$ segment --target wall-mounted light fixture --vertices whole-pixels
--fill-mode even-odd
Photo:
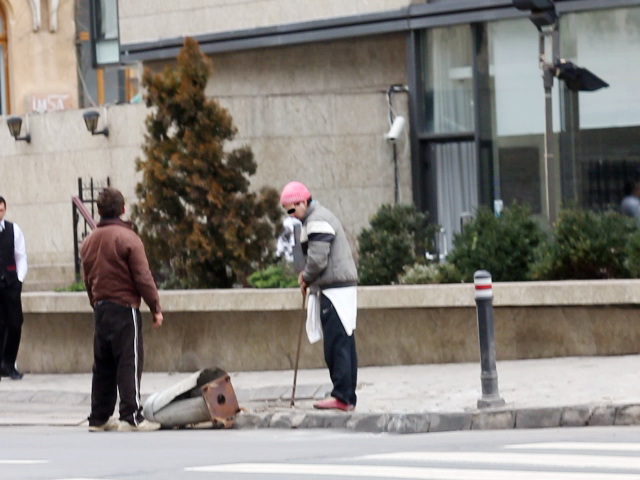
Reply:
[[[105,126],[101,131],[96,131],[100,114],[96,111],[88,111],[83,114],[84,121],[88,131],[92,133],[92,135],[97,135],[102,134],[108,137],[109,133],[107,122],[107,111],[105,107],[104,111],[105,115],[104,122]]]
[[[19,136],[21,131],[22,123],[22,117],[9,117],[7,120],[7,124],[10,132],[16,141],[20,141],[23,140],[30,144],[31,138],[29,130],[28,115],[26,117],[26,134],[23,138]]]

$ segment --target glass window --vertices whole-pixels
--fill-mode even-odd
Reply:
[[[94,62],[96,66],[100,66],[116,64],[120,63],[120,52],[118,22],[118,5],[117,0],[91,0],[91,4],[94,29],[93,28],[95,55]]]
[[[487,27],[489,66],[489,77],[486,83],[490,99],[490,115],[483,111],[481,116],[491,118],[491,129],[494,184],[494,198],[503,202],[505,207],[516,201],[521,204],[528,204],[535,213],[542,213],[544,206],[544,147],[545,113],[544,91],[539,64],[539,33],[528,19],[516,19],[489,23]],[[558,86],[556,81],[553,93],[553,127],[556,132],[561,129]],[[558,178],[559,169],[550,173]]]
[[[607,82],[611,86],[594,92],[566,93],[565,114],[568,126],[566,147],[562,150],[563,180],[566,191],[565,198],[579,201],[585,208],[602,209],[619,205],[624,195],[626,182],[640,179],[640,150],[637,145],[640,134],[640,63],[637,56],[640,51],[640,7],[575,13],[562,16],[560,25],[561,55],[581,67],[586,68]]]
[[[451,27],[430,29],[425,33],[423,49],[425,56],[424,62],[423,81],[425,88],[424,114],[426,122],[426,130],[430,133],[447,133],[468,132],[474,130],[473,89],[471,31],[469,24]]]

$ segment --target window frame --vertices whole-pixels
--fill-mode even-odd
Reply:
[[[115,12],[117,23],[116,23],[118,31],[117,36],[117,43],[118,59],[113,62],[99,63],[97,54],[98,44],[107,40],[99,38],[99,31],[100,29],[98,23],[100,20],[99,13],[102,0],[89,0],[90,28],[91,51],[93,68],[97,70],[103,67],[118,66],[121,64],[121,57],[119,23],[119,1],[115,0]]]

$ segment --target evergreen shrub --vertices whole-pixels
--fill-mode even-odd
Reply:
[[[561,211],[550,241],[540,246],[536,253],[535,260],[531,267],[531,277],[536,280],[597,279],[628,278],[632,275],[631,271],[638,273],[640,242],[637,225],[633,219],[612,211],[601,213],[574,208]]]
[[[529,207],[514,203],[511,207],[505,208],[498,218],[488,207],[482,206],[478,209],[474,218],[462,228],[461,233],[454,235],[454,247],[447,260],[460,274],[462,282],[473,282],[473,276],[476,270],[487,270],[491,273],[493,281],[527,281],[530,264],[533,262],[535,250],[544,241],[544,232],[532,216]]]
[[[358,267],[359,283],[363,285],[384,285],[397,283],[399,276],[403,271],[404,267],[420,263],[425,263],[425,251],[432,249],[436,226],[428,223],[428,214],[417,211],[414,205],[387,205],[382,205],[370,221],[370,227],[362,231],[358,237],[359,251],[359,263]]]

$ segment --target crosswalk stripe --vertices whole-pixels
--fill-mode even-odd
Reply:
[[[0,465],[23,465],[38,464],[49,463],[49,461],[47,460],[6,460],[0,459]]]
[[[608,443],[586,442],[551,442],[547,443],[521,444],[508,445],[503,448],[510,449],[528,449],[561,450],[587,450],[610,451],[633,452],[640,451],[640,443]]]
[[[634,457],[612,456],[564,455],[552,454],[486,452],[397,452],[393,453],[367,455],[355,458],[359,460],[406,461],[425,462],[477,463],[486,464],[541,466],[548,467],[620,469],[640,469],[640,458]]]
[[[264,475],[293,475],[383,478],[429,480],[640,480],[640,474],[556,472],[533,472],[510,470],[449,469],[439,468],[425,468],[393,466],[302,464],[257,464],[227,464],[185,468],[185,471],[207,473],[234,473]]]

